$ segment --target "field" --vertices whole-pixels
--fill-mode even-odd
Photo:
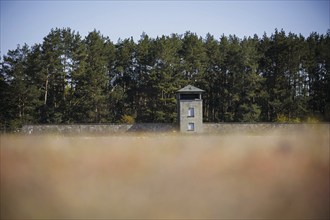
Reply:
[[[97,219],[126,218],[153,219],[248,219],[329,219],[329,127],[320,129],[314,128],[301,131],[281,132],[247,135],[202,135],[156,134],[134,134],[114,136],[68,136],[46,135],[41,136],[1,135],[1,219]]]

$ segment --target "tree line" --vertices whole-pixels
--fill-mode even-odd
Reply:
[[[1,59],[0,72],[0,118],[1,128],[11,129],[20,127],[24,124],[77,123],[114,123],[131,121],[142,122],[157,122],[176,123],[176,91],[185,86],[191,84],[204,90],[203,99],[203,113],[205,122],[297,122],[312,119],[320,121],[330,121],[330,30],[325,34],[312,33],[306,38],[301,35],[277,30],[270,36],[266,35],[240,38],[234,35],[223,36],[216,40],[210,33],[203,38],[191,32],[151,38],[144,32],[136,43],[131,37],[114,43],[95,29],[84,38],[79,33],[67,28],[51,30],[42,43],[29,46],[25,44],[7,52]]]

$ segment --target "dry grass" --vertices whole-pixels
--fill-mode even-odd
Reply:
[[[1,219],[45,219],[54,218],[58,219],[137,218],[144,219],[173,218],[226,219],[230,218],[241,219],[253,218],[266,219],[329,219],[329,130],[325,130],[296,132],[284,135],[271,134],[255,136],[242,135],[208,136],[184,136],[168,134],[145,134],[102,137],[84,136],[65,137],[55,136],[1,136]]]

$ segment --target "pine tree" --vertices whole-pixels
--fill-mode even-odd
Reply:
[[[28,57],[30,49],[25,43],[21,48],[20,44],[15,50],[9,50],[2,63],[1,68],[1,87],[2,107],[1,116],[0,116],[3,126],[7,127],[10,129],[16,129],[24,124],[33,123],[34,121],[33,114],[35,110],[34,103],[35,105],[35,98],[37,91],[36,91],[34,83],[29,75],[27,70],[28,62]]]
[[[123,40],[123,42],[120,38],[118,42],[115,46],[115,56],[116,58],[112,70],[113,78],[112,83],[113,87],[110,93],[110,98],[112,105],[111,109],[111,113],[113,120],[118,121],[122,118],[123,115],[128,115],[136,117],[136,110],[137,109],[133,108],[134,104],[134,98],[136,94],[135,85],[135,76],[136,60],[135,56],[136,46],[132,38]]]
[[[313,116],[317,118],[324,118],[329,121],[329,116],[330,102],[329,98],[330,82],[330,78],[329,74],[330,68],[329,69],[330,63],[329,53],[330,45],[330,32],[329,30],[326,36],[320,35],[316,33],[312,33],[307,39],[308,49],[309,47],[308,53],[306,67],[308,74],[308,85],[309,91],[308,93],[310,98],[308,104]]]
[[[238,78],[238,85],[240,89],[240,100],[237,108],[236,117],[236,121],[247,122],[255,122],[260,120],[261,107],[258,102],[261,97],[261,85],[262,79],[258,72],[258,66],[260,55],[257,50],[258,38],[255,34],[254,38],[245,38],[241,43],[242,68],[241,73],[241,77]]]
[[[95,31],[89,33],[85,40],[86,50],[87,54],[85,71],[79,84],[82,92],[82,97],[84,101],[79,105],[83,113],[84,121],[89,122],[98,123],[102,122],[106,122],[109,114],[108,103],[108,96],[110,85],[111,80],[109,77],[110,68],[109,70],[109,58],[113,48],[111,47],[113,46],[109,39],[104,37],[99,32]]]
[[[222,114],[218,111],[221,109],[221,105],[223,97],[222,98],[223,83],[221,75],[221,58],[223,54],[220,52],[219,43],[220,42],[216,41],[212,35],[208,33],[205,40],[204,44],[207,58],[205,74],[203,78],[203,88],[206,90],[203,96],[204,104],[203,102],[204,110],[204,121],[213,121],[218,122],[221,120],[219,116]]]
[[[202,38],[200,38],[195,34],[187,31],[182,39],[182,46],[180,52],[180,58],[181,70],[184,77],[187,81],[187,83],[196,84],[198,84],[198,82],[203,75],[205,70],[205,64],[206,58],[205,47],[204,49]]]
[[[179,52],[181,45],[181,41],[177,35],[172,35],[171,37],[167,37],[163,36],[161,38],[157,38],[152,45],[152,53],[154,54],[153,65],[148,78],[146,87],[150,89],[149,96],[148,107],[146,116],[148,121],[155,122],[169,122],[167,123],[175,122],[177,117],[176,112],[176,91],[179,89],[183,79],[183,77],[180,73],[179,69],[180,63]]]

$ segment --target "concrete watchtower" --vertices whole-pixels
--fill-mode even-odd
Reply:
[[[179,123],[181,132],[194,133],[199,133],[203,132],[203,119],[202,96],[202,92],[205,91],[191,85],[189,85],[177,91],[177,99],[178,119]]]

